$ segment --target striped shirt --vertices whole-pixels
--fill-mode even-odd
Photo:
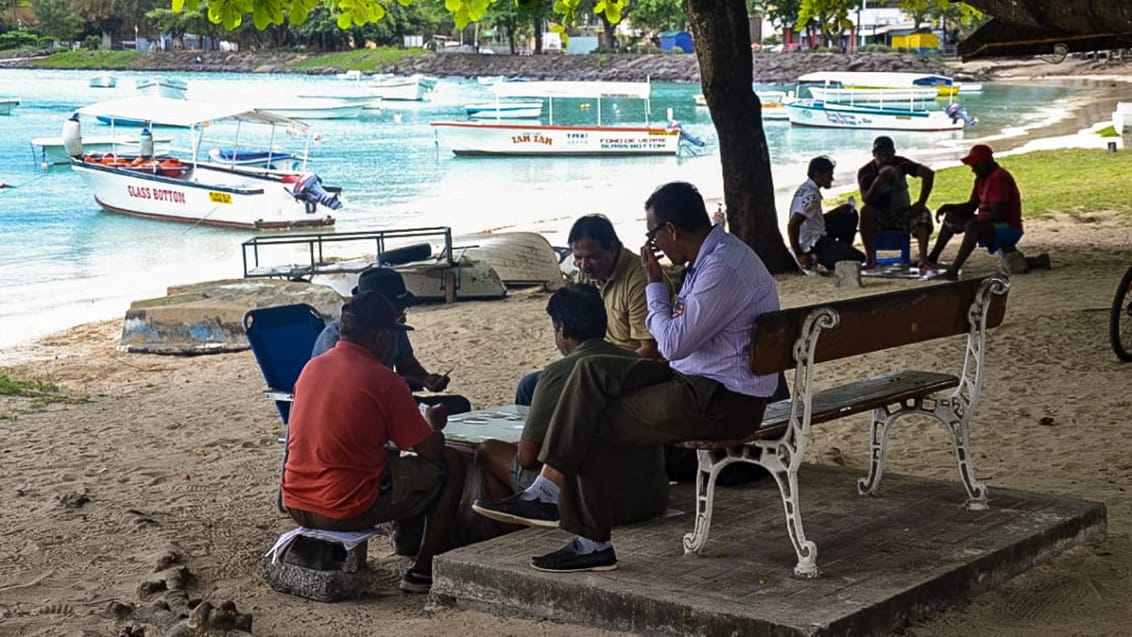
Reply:
[[[705,239],[695,259],[689,266],[686,276],[674,303],[670,302],[667,287],[662,283],[649,283],[646,289],[648,308],[647,328],[656,339],[660,351],[674,370],[683,374],[704,377],[717,381],[733,392],[755,397],[770,397],[777,387],[777,374],[755,375],[749,371],[749,353],[752,327],[761,314],[779,309],[779,300],[775,283],[762,261],[744,242],[715,226]]]

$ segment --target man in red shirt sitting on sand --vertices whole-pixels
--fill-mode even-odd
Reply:
[[[954,234],[963,234],[964,238],[955,259],[947,269],[930,278],[957,280],[960,269],[977,245],[986,248],[990,254],[1001,251],[1003,268],[1008,273],[1017,273],[1039,268],[1050,269],[1048,253],[1027,259],[1015,247],[1024,234],[1021,211],[1021,197],[1013,176],[995,162],[990,146],[978,144],[960,161],[970,166],[976,177],[970,199],[965,203],[941,205],[936,212],[937,220],[943,216],[943,222],[935,244],[928,258],[932,263],[937,263],[944,248]]]
[[[384,296],[370,290],[354,295],[343,308],[340,320],[340,339],[332,349],[308,362],[296,382],[282,486],[283,505],[294,520],[304,527],[336,531],[361,531],[385,522],[425,514],[425,534],[413,565],[401,576],[400,590],[417,593],[430,591],[433,555],[446,550],[465,478],[465,465],[457,451],[445,447],[441,431],[447,419],[444,406],[418,407],[405,380],[382,363],[398,331],[413,329],[398,321],[399,313]],[[386,448],[390,442],[400,450],[413,450],[416,454],[403,456]]]

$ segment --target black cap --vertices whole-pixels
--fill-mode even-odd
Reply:
[[[415,296],[407,290],[402,275],[392,268],[380,267],[374,267],[362,272],[358,280],[358,285],[353,289],[353,294],[368,291],[376,292],[382,295],[396,307],[403,309],[415,304]]]
[[[895,154],[895,148],[893,140],[887,136],[878,136],[873,143],[872,150],[873,154],[891,155]]]
[[[400,322],[401,311],[395,308],[386,297],[374,291],[362,291],[352,297],[342,308],[341,323],[376,330],[390,329],[397,330],[412,330],[413,328]]]

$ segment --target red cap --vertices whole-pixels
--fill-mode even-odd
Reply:
[[[969,165],[979,163],[993,161],[993,151],[989,146],[981,144],[973,146],[967,155],[961,159],[962,163]]]

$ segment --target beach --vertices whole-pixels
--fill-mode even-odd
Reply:
[[[259,571],[260,557],[292,523],[273,506],[280,459],[280,421],[272,403],[261,398],[264,382],[251,352],[192,357],[146,356],[117,351],[121,320],[84,324],[43,338],[25,349],[23,361],[0,368],[10,378],[54,383],[63,395],[51,401],[0,395],[1,515],[8,521],[0,543],[0,635],[112,635],[134,622],[159,626],[170,618],[151,605],[164,599],[175,608],[189,600],[233,601],[240,612],[253,614],[256,635],[611,635],[605,630],[430,606],[425,596],[406,596],[396,590],[398,571],[408,565],[379,538],[370,543],[370,564],[387,590],[359,600],[325,605],[269,590]],[[1075,548],[959,606],[903,629],[904,636],[1122,635],[1132,626],[1132,493],[1132,460],[1128,459],[1125,386],[1132,368],[1117,362],[1107,343],[1109,309],[1117,283],[1131,262],[1132,221],[1110,210],[1091,210],[1028,221],[1021,247],[1027,254],[1050,253],[1054,269],[1013,276],[1005,323],[989,335],[984,393],[972,429],[975,474],[993,491],[1009,488],[1101,501],[1108,507],[1108,538]],[[453,369],[451,390],[467,396],[478,409],[512,402],[517,379],[557,358],[542,290],[517,290],[504,300],[411,308],[415,353],[431,370]],[[953,454],[943,427],[912,418],[899,424],[890,441],[889,471],[956,482]],[[819,387],[892,369],[955,370],[961,363],[961,341],[935,342],[828,364],[820,368]],[[807,459],[865,470],[868,463],[867,415],[817,427]],[[861,289],[836,289],[828,277],[777,276],[783,307],[923,285],[916,281],[868,278]],[[999,260],[978,250],[964,269],[965,278],[995,272]],[[1069,145],[1073,126],[1067,123],[1050,145]],[[635,251],[644,224],[622,235]],[[148,607],[127,619],[115,603]],[[943,260],[954,256],[955,240]]]

